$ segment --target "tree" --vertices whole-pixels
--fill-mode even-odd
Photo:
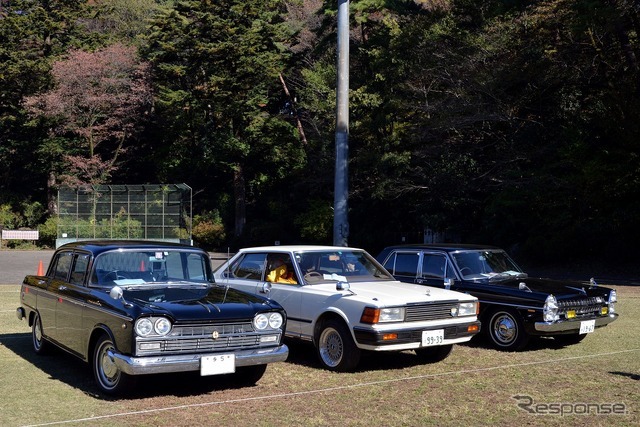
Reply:
[[[182,1],[177,3],[175,10],[154,21],[153,30],[145,52],[152,64],[156,83],[158,112],[171,156],[171,167],[190,171],[189,176],[194,178],[194,171],[206,177],[212,169],[221,169],[229,176],[233,192],[235,217],[234,235],[239,238],[243,233],[246,222],[246,207],[251,201],[248,190],[264,187],[302,165],[304,152],[297,140],[295,127],[278,114],[282,95],[282,87],[279,77],[286,64],[287,54],[282,43],[290,36],[281,18],[283,4],[278,0],[224,0],[220,1]]]
[[[67,166],[67,172],[61,179],[62,183],[69,185],[91,184],[96,185],[106,182],[113,171],[117,169],[119,156],[127,151],[127,144],[135,137],[145,113],[151,105],[151,95],[148,77],[147,64],[138,61],[135,48],[116,44],[94,52],[72,50],[67,57],[55,62],[52,69],[55,87],[46,93],[26,98],[25,105],[33,114],[57,120],[57,126],[51,129],[52,134],[68,139],[67,154],[63,155]]]

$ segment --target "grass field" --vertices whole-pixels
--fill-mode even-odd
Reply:
[[[620,318],[608,327],[598,330],[577,345],[561,348],[549,340],[537,340],[529,350],[518,353],[502,353],[490,349],[482,343],[456,346],[448,359],[437,364],[418,365],[412,352],[367,355],[357,373],[333,373],[319,369],[312,348],[291,343],[289,361],[270,365],[263,379],[254,387],[235,387],[229,379],[184,374],[146,377],[136,393],[127,399],[113,399],[98,395],[89,368],[76,359],[61,352],[46,356],[36,356],[31,349],[30,332],[25,321],[18,321],[14,313],[19,301],[19,286],[0,286],[0,426],[43,425],[88,426],[175,426],[211,425],[230,426],[327,426],[342,425],[365,426],[466,426],[474,425],[518,426],[636,426],[640,424],[640,287],[618,287]]]

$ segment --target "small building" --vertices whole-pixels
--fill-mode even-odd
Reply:
[[[171,241],[192,244],[192,190],[187,184],[144,184],[140,185],[91,185],[76,187],[61,187],[58,192],[58,223],[56,247],[71,241],[105,239]]]

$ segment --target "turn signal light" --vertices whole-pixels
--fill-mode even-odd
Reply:
[[[361,323],[374,324],[378,323],[380,315],[380,310],[376,308],[366,307],[368,308],[365,308],[361,317]]]
[[[479,326],[477,325],[469,325],[467,329],[467,332],[470,333],[474,333],[479,331]]]

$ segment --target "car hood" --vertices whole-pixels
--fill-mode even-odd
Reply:
[[[594,286],[587,282],[564,280],[556,280],[540,278],[522,278],[518,279],[511,279],[500,281],[490,282],[490,284],[524,291],[543,295],[553,294],[558,300],[567,299],[572,299],[596,296],[608,297],[610,289],[605,287]]]
[[[344,297],[356,298],[364,302],[381,306],[385,306],[404,305],[414,303],[453,301],[463,300],[467,301],[477,299],[474,297],[465,293],[420,285],[416,285],[395,281],[387,282],[349,282],[350,290],[346,291],[341,291]],[[324,290],[328,293],[336,294],[336,283],[324,283],[310,286]]]
[[[155,315],[163,315],[171,317],[176,321],[188,321],[213,319],[217,320],[250,319],[258,312],[274,309],[282,309],[280,305],[276,302],[229,288],[216,286],[207,288],[197,288],[183,287],[162,289],[160,293],[156,292],[151,294],[146,290],[128,290],[124,292],[124,299],[140,308],[142,312]]]

